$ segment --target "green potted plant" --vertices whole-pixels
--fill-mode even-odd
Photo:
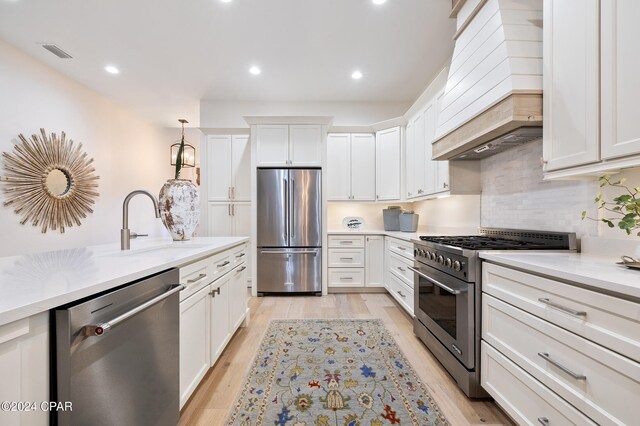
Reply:
[[[617,181],[612,181],[609,175],[605,175],[599,178],[600,182],[600,188],[607,186],[611,187],[622,188],[626,193],[614,198],[611,202],[604,201],[602,194],[598,194],[594,201],[598,206],[598,210],[604,211],[610,217],[605,217],[598,219],[588,217],[586,211],[582,211],[582,219],[601,221],[611,228],[617,227],[624,231],[629,235],[637,232],[636,236],[640,236],[640,187],[631,188],[622,184],[627,180],[624,178]]]
[[[174,179],[169,179],[161,189],[159,198],[161,218],[165,226],[169,231],[174,241],[180,241],[189,240],[192,236],[198,224],[200,216],[200,204],[198,187],[188,179],[180,179],[180,174],[184,164],[185,141],[184,130],[184,125],[188,120],[181,119],[179,121],[182,126],[182,134],[180,143],[175,160],[175,172]]]

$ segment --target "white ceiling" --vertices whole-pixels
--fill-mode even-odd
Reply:
[[[230,4],[217,0],[0,0],[0,38],[73,78],[162,123],[174,125],[178,116],[198,122],[198,104],[201,99],[214,100],[398,102],[414,100],[450,57],[453,49],[454,20],[448,19],[451,0],[389,0],[383,6],[374,6],[370,0],[233,0]],[[39,46],[40,42],[55,43],[74,57],[68,60],[59,59]],[[120,74],[114,77],[103,70],[108,63],[120,68]],[[349,77],[354,69],[360,69],[365,76],[358,82]],[[254,64],[263,69],[260,76],[252,76],[247,70]]]

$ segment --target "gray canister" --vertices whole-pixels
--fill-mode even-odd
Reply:
[[[384,230],[387,231],[400,231],[400,225],[399,218],[402,211],[401,206],[389,206],[388,208],[383,210],[383,214]]]
[[[400,230],[404,232],[415,232],[417,231],[419,215],[414,213],[413,211],[403,211],[399,216],[399,220]]]

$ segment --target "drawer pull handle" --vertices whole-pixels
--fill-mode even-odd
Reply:
[[[551,358],[548,353],[545,353],[539,352],[538,355],[539,356],[558,368],[572,377],[577,380],[585,380],[588,378],[584,375],[576,373],[568,368],[559,363]]]
[[[239,273],[245,270],[246,268],[246,266],[243,266],[236,271]]]
[[[550,301],[548,298],[538,298],[538,301],[547,305],[551,307],[559,310],[568,314],[579,317],[583,317],[587,316],[587,312],[583,311],[577,311],[572,309]]]
[[[220,268],[226,266],[230,263],[229,261],[225,261],[221,264],[218,264],[217,267]]]
[[[402,272],[406,272],[406,269],[399,266],[396,268]]]
[[[353,277],[340,277],[340,280],[353,280]]]
[[[340,244],[353,244],[353,241],[348,240],[347,240],[340,241]]]
[[[187,281],[188,284],[192,284],[202,280],[207,277],[207,274],[199,274],[198,277]]]
[[[353,257],[340,257],[340,260],[353,260]]]
[[[549,419],[547,417],[541,416],[543,417],[538,417],[538,422],[545,426],[549,425]]]
[[[235,256],[237,258],[243,258],[241,257],[245,256],[246,253],[242,252],[244,253],[241,253]]]
[[[404,251],[406,251],[406,248],[405,247],[397,246],[398,249]]]
[[[405,298],[406,296],[401,292],[403,291],[398,291],[398,293],[401,297]]]

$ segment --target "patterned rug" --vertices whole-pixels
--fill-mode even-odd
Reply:
[[[381,320],[272,320],[235,405],[227,420],[227,425],[255,426],[260,425],[323,426],[448,425],[447,421],[385,327]]]

